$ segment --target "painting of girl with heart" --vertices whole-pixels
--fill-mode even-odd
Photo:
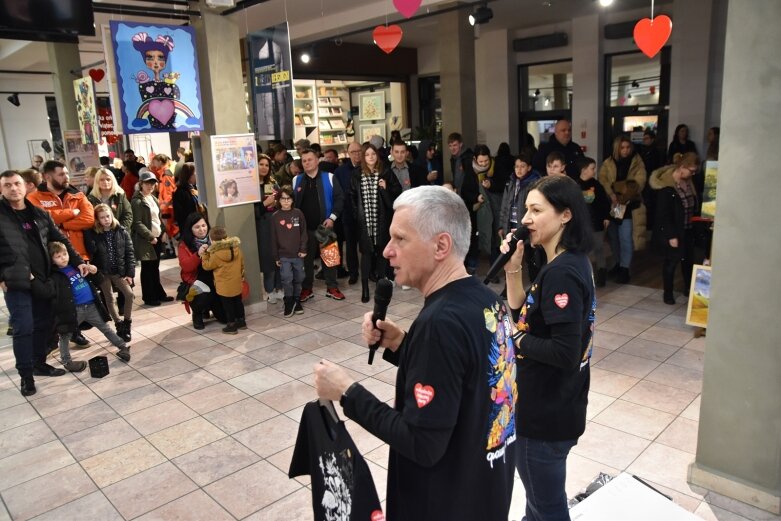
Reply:
[[[203,130],[198,77],[198,67],[194,44],[195,40],[193,29],[189,27],[160,25],[146,25],[111,21],[111,28],[116,60],[117,75],[125,134]]]

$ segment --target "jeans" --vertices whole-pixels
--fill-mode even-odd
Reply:
[[[304,260],[299,257],[294,258],[280,258],[281,265],[280,269],[282,284],[285,297],[293,297],[298,298],[301,292],[302,287],[302,283],[304,279]]]
[[[315,230],[307,230],[308,237],[307,248],[307,254],[304,259],[305,277],[301,288],[312,290],[314,279],[314,260],[320,257],[320,246],[315,235]],[[337,279],[337,271],[336,267],[329,267],[323,262],[321,263],[327,288],[338,288]]]
[[[566,476],[566,462],[569,451],[577,442],[576,440],[560,441],[548,441],[536,440],[518,436],[517,440],[516,455],[517,468],[526,493],[526,504],[525,517],[526,521],[570,521],[565,488]]]
[[[633,219],[624,219],[619,223],[616,221],[611,221],[608,230],[608,235],[614,260],[623,268],[629,268],[631,264],[633,252]]]
[[[86,322],[95,327],[116,347],[122,349],[126,347],[126,343],[115,333],[103,319],[94,302],[88,304],[80,305],[76,305],[76,323],[79,324]],[[72,334],[70,333],[61,333],[59,336],[59,346],[61,361],[64,364],[71,361],[70,351],[68,345]]]
[[[10,324],[13,329],[13,349],[16,362],[16,369],[21,377],[32,377],[34,367],[45,363],[47,352],[47,344],[52,330],[50,301],[33,297],[31,292],[23,290],[14,290],[10,289],[5,292],[5,302],[10,314]]]

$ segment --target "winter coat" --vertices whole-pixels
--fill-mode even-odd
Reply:
[[[158,197],[158,203],[165,226],[165,230],[169,237],[175,237],[179,232],[179,227],[174,219],[173,200],[173,196],[177,188],[175,179],[170,171],[165,169],[160,178]]]
[[[471,150],[465,149],[459,157],[463,171],[463,179],[461,189],[457,191],[466,205],[469,211],[474,230],[476,212],[474,206],[477,202],[479,194],[479,187],[478,178],[473,169],[472,164],[474,156]],[[452,178],[450,182],[455,183],[456,171],[456,157],[451,155],[450,162]]]
[[[386,169],[378,178],[386,181],[386,189],[377,188],[378,199],[377,205],[376,246],[383,250],[391,238],[389,230],[393,215],[393,202],[402,193],[402,188],[396,176],[391,169]],[[363,197],[361,191],[361,182],[362,174],[355,174],[351,180],[351,190],[352,202],[355,213],[355,221],[354,226],[356,230],[360,230],[360,251],[364,253],[370,253],[374,252],[374,246],[369,235],[367,227]]]
[[[68,277],[57,268],[53,266],[52,271],[51,283],[53,294],[53,302],[54,326],[57,333],[64,334],[71,333],[79,330],[79,325],[77,322],[77,315],[75,302]],[[93,279],[94,276],[87,276],[86,280],[92,292],[94,303],[98,310],[100,315],[104,322],[108,322],[110,317],[102,300],[96,286],[98,278]]]
[[[55,223],[70,241],[73,247],[85,261],[89,259],[84,243],[83,232],[94,225],[94,214],[92,205],[84,194],[73,187],[66,188],[63,198],[49,191],[45,183],[39,186],[38,190],[27,197],[29,201],[40,208],[50,213]],[[73,210],[78,210],[78,216]]]
[[[129,172],[125,174],[119,186],[124,190],[127,199],[131,200],[135,194],[136,190],[136,186],[139,181],[139,176]]]
[[[572,140],[566,146],[557,141],[555,135],[551,135],[547,143],[542,143],[533,158],[533,169],[539,172],[546,172],[547,160],[548,155],[555,151],[562,153],[565,157],[565,166],[567,175],[576,180],[580,173],[575,165],[575,160],[584,155],[580,146]]]
[[[240,239],[236,237],[229,237],[222,240],[213,242],[202,256],[202,265],[204,269],[213,271],[216,291],[219,296],[230,297],[241,295],[242,291],[242,282],[244,278],[245,270],[243,255],[240,246]]]
[[[135,253],[136,259],[140,261],[156,260],[157,256],[154,245],[150,244],[154,238],[151,231],[152,222],[151,217],[151,209],[145,201],[141,192],[139,191],[133,197],[131,204],[133,212],[133,221],[131,229],[131,235]],[[161,223],[161,227],[163,226],[162,217],[160,217]]]
[[[344,202],[344,195],[339,182],[333,173],[323,172],[318,172],[316,180],[321,217],[319,224],[329,218],[335,222],[342,214]],[[293,179],[294,205],[296,208],[300,208],[303,197],[306,173],[300,173]],[[310,227],[315,223],[309,223]]]
[[[116,274],[122,277],[127,277],[134,278],[135,274],[135,259],[133,243],[127,230],[123,226],[119,226],[112,230],[99,232],[93,230],[88,230],[86,234],[86,245],[91,257],[92,262],[102,274]],[[112,270],[107,241],[109,235],[113,235],[115,248],[116,271]]]
[[[187,184],[188,185],[178,185],[173,194],[172,201],[173,215],[178,227],[181,229],[190,213],[200,212],[208,222],[208,213],[205,205],[200,203],[197,188],[196,186]]]
[[[426,176],[433,171],[439,172],[438,173],[436,180],[430,183],[426,178],[425,184],[438,185],[442,185],[444,181],[444,174],[441,155],[437,152],[435,153],[433,158],[429,161],[426,155],[427,150],[430,148],[432,141],[423,139],[418,146],[419,153],[418,157],[415,161],[415,163],[421,166],[425,172]]]
[[[525,213],[525,202],[529,188],[533,184],[542,177],[536,170],[531,170],[524,178],[519,180],[515,174],[511,177],[505,188],[500,211],[500,220],[497,227],[505,234],[510,232],[509,226],[510,211],[515,193],[516,182],[522,184],[518,190],[516,203],[518,208],[518,223],[519,225]]]
[[[637,251],[645,249],[647,243],[646,232],[646,209],[642,202],[638,202],[639,206],[632,211],[633,229],[633,236],[634,250]],[[617,175],[617,167],[613,157],[608,157],[601,166],[598,173],[598,178],[609,198],[614,194],[613,185],[616,181]],[[646,183],[646,174],[644,164],[640,155],[636,153],[632,159],[626,181],[633,181],[637,183],[639,188],[638,194],[641,193]]]
[[[676,167],[672,164],[654,171],[649,179],[649,186],[657,192],[657,204],[654,225],[654,245],[663,249],[668,243],[670,239],[676,238],[680,241],[684,239],[685,219],[685,211],[679,195],[675,187],[676,183],[673,176]],[[688,183],[690,192],[696,194],[694,183],[690,178],[682,182]],[[695,210],[699,209],[696,204]]]
[[[119,192],[110,196],[107,204],[111,209],[114,216],[118,221],[126,230],[130,230],[133,222],[133,215],[130,202],[122,190]],[[89,201],[94,207],[103,202],[93,195],[88,195],[87,197]]]
[[[31,270],[27,239],[15,211],[11,207],[7,200],[0,198],[0,281],[4,282],[8,289],[30,291],[31,287],[30,275]],[[68,250],[71,265],[75,267],[84,262],[80,256],[73,248],[70,242],[62,233],[55,224],[50,214],[35,206],[29,201],[25,200],[26,207],[32,211],[40,240],[40,244],[44,260],[49,258],[47,249],[50,242],[62,242]],[[50,264],[46,262],[46,273],[36,274],[37,279],[39,275],[48,279],[50,275]]]

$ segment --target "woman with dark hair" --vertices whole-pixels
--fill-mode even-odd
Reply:
[[[254,203],[254,209],[258,255],[261,270],[263,274],[263,283],[267,301],[271,304],[275,304],[284,297],[279,269],[276,265],[272,250],[272,241],[271,220],[273,215],[277,210],[277,199],[279,192],[279,188],[271,171],[272,162],[270,157],[264,154],[258,154],[258,169],[261,198],[261,202]]]
[[[220,300],[216,294],[213,272],[203,269],[199,252],[206,250],[211,243],[209,236],[209,224],[205,217],[197,212],[193,212],[185,219],[181,228],[181,238],[178,249],[178,258],[181,270],[181,280],[191,286],[190,292],[194,294],[190,303],[192,314],[193,327],[199,331],[205,328],[204,319],[208,318],[210,309],[217,320],[222,323],[226,323],[225,313]],[[197,281],[201,283],[192,288]],[[203,291],[206,287],[210,291]]]
[[[613,143],[613,154],[604,161],[599,170],[598,179],[611,201],[611,222],[607,230],[613,257],[615,263],[609,274],[616,276],[616,282],[627,284],[630,279],[630,268],[634,250],[644,249],[646,240],[646,210],[642,200],[642,191],[646,184],[647,176],[642,158],[635,153],[633,144],[628,136],[618,136]]]
[[[366,142],[362,147],[360,174],[351,178],[351,187],[356,229],[360,230],[359,250],[361,254],[361,272],[362,292],[361,301],[365,303],[369,301],[369,280],[375,273],[379,278],[387,275],[388,261],[381,255],[390,238],[389,229],[393,214],[393,201],[402,193],[402,187],[393,171],[385,166],[375,146]]]
[[[675,129],[674,136],[668,148],[667,157],[667,164],[672,164],[676,154],[684,154],[688,152],[692,152],[697,153],[697,148],[693,141],[689,140],[689,127],[685,124],[678,124]]]
[[[200,213],[208,222],[208,218],[206,206],[199,201],[199,195],[196,183],[196,174],[194,162],[186,162],[181,167],[177,181],[177,187],[173,194],[172,202],[174,218],[180,231],[183,229],[185,220],[194,212]]]
[[[507,300],[517,324],[517,331],[513,336],[516,352],[518,396],[524,397],[516,405],[517,433],[517,468],[525,489],[534,492],[526,495],[526,518],[530,521],[569,521],[565,487],[567,455],[585,429],[596,304],[592,267],[588,257],[592,244],[591,220],[579,186],[568,176],[545,177],[532,185],[526,200],[527,211],[521,222],[530,230],[530,246],[545,249],[547,261],[533,281],[526,296],[522,284],[523,242],[505,266],[507,285]],[[502,246],[503,253],[508,250],[506,240]]]

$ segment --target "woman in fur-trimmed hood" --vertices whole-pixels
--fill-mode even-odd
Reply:
[[[240,239],[236,237],[228,237],[223,227],[214,227],[210,232],[210,236],[213,242],[202,254],[202,265],[204,269],[213,271],[216,291],[221,297],[234,297],[242,294],[242,282],[245,272],[243,254],[240,247]]]

